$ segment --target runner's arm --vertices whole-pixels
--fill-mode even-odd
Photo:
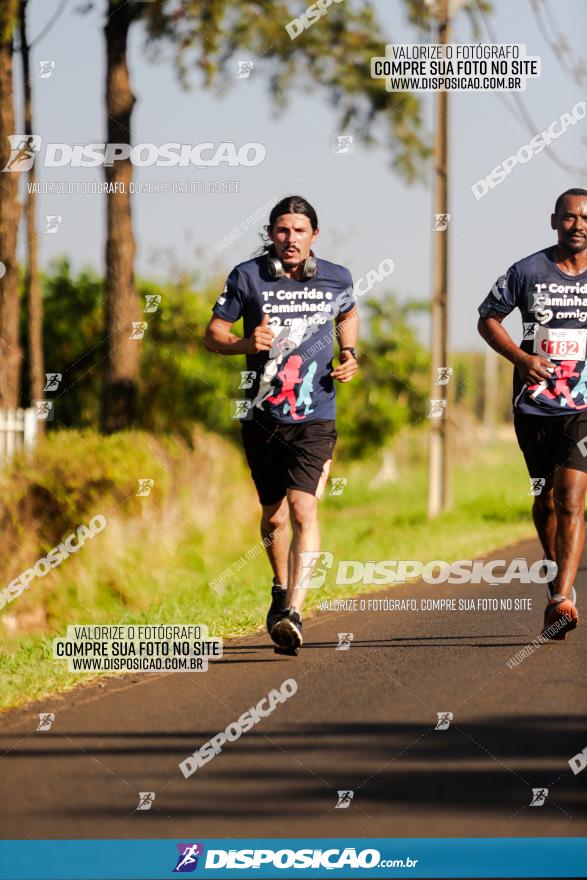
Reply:
[[[335,320],[336,326],[336,333],[339,344],[339,349],[350,347],[355,348],[358,337],[359,321],[357,309],[354,307],[343,315],[337,316]],[[334,379],[342,382],[346,382],[350,381],[358,369],[357,361],[349,351],[343,351],[340,356],[341,362],[330,374]]]
[[[545,358],[539,355],[533,355],[524,351],[515,343],[506,329],[501,325],[505,316],[490,312],[488,316],[479,318],[478,325],[478,331],[491,348],[511,362],[517,369],[523,382],[527,384],[535,384],[551,377],[551,372],[555,365]]]
[[[204,337],[204,344],[210,351],[225,355],[255,354],[261,351],[269,351],[272,346],[274,336],[268,325],[268,316],[264,317],[262,323],[255,328],[251,337],[242,339],[231,332],[233,323],[214,316],[207,326]]]

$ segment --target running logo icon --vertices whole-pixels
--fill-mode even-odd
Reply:
[[[36,78],[49,78],[51,77],[56,65],[55,61],[51,60],[45,60],[39,62],[40,66],[40,71]]]
[[[46,373],[46,383],[43,391],[54,391],[58,390],[59,385],[62,379],[62,373]]]
[[[452,720],[454,716],[452,712],[437,712],[437,723],[434,729],[437,730],[444,730],[448,729]]]
[[[132,322],[132,329],[130,334],[129,339],[142,339],[146,330],[148,326],[147,322]]]
[[[53,421],[53,401],[49,400],[34,400],[34,411],[35,419],[39,421]]]
[[[61,225],[62,221],[62,215],[46,215],[46,223],[44,231],[45,234],[55,234],[59,229]]]
[[[248,399],[232,399],[231,402],[233,406],[231,418],[240,420],[249,419],[252,417],[251,409],[254,402]]]
[[[234,78],[243,79],[247,79],[250,75],[254,66],[254,61],[238,61],[238,70]]]
[[[448,385],[451,376],[453,372],[453,368],[449,367],[438,367],[437,370],[436,385]]]
[[[351,646],[351,642],[354,638],[354,633],[338,633],[339,642],[335,650],[345,651],[349,650]]]
[[[177,863],[173,870],[174,873],[184,873],[193,872],[197,867],[199,858],[203,855],[203,845],[199,843],[193,843],[189,844],[181,843],[176,845],[179,853]]]
[[[543,310],[546,304],[546,294],[542,292],[532,293],[533,300],[532,311]]]
[[[39,713],[39,723],[36,729],[38,731],[46,731],[51,729],[52,724],[55,719],[55,713]]]
[[[451,215],[447,213],[435,213],[435,223],[433,231],[443,232],[447,230]]]
[[[350,790],[343,790],[341,791],[337,791],[338,799],[335,809],[345,809],[349,807],[352,800],[354,796],[354,791]]]
[[[138,811],[150,810],[155,798],[156,794],[155,792],[139,792],[139,802],[136,808],[137,812]]]
[[[531,478],[530,480],[531,486],[528,495],[533,496],[538,496],[541,494],[546,482],[546,478]]]
[[[334,153],[337,155],[350,155],[354,153],[353,144],[354,139],[352,135],[336,135],[333,143]]]
[[[239,386],[240,389],[244,389],[246,390],[252,388],[256,377],[256,371],[240,371],[241,380]]]
[[[320,588],[325,583],[327,569],[332,568],[334,558],[332,553],[323,551],[301,551],[300,556],[302,567],[300,578],[298,583],[296,589]],[[318,568],[318,564],[324,558],[324,565]]]
[[[145,306],[143,310],[144,313],[156,313],[161,302],[161,295],[155,294],[146,294],[145,297],[146,302]]]
[[[549,790],[546,788],[532,788],[532,799],[529,806],[536,807],[543,806],[545,802],[548,795]]]
[[[347,484],[347,478],[341,477],[335,477],[331,478],[332,485],[329,494],[331,496],[337,496],[342,495],[345,488]]]
[[[27,135],[17,134],[8,136],[11,148],[11,154],[6,165],[2,170],[5,172],[19,172],[28,171],[32,168],[36,154],[40,149],[42,141],[41,137],[37,135]]]
[[[428,414],[428,418],[443,418],[445,414],[447,403],[447,401],[443,399],[430,399],[430,410]]]

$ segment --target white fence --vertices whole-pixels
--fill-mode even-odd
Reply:
[[[12,459],[16,451],[23,449],[32,450],[35,446],[37,435],[37,420],[35,416],[35,410],[31,408],[27,409],[0,409],[0,465],[5,464]]]

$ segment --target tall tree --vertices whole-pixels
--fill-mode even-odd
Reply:
[[[152,48],[164,41],[173,45],[180,81],[187,86],[189,69],[198,68],[204,73],[204,86],[211,86],[216,74],[228,71],[237,50],[257,55],[262,70],[266,73],[275,105],[284,106],[288,91],[304,87],[309,91],[320,85],[339,111],[340,131],[352,130],[367,142],[375,142],[378,132],[390,153],[395,167],[407,178],[413,178],[429,150],[423,138],[419,99],[410,93],[388,94],[383,80],[371,78],[370,58],[380,55],[385,41],[371,4],[366,0],[343,6],[331,5],[321,20],[292,40],[285,25],[304,11],[306,4],[290,0],[162,0],[157,3],[134,0],[108,0],[108,16],[105,29],[107,63],[106,80],[106,102],[108,141],[112,143],[131,143],[131,114],[135,101],[130,82],[126,55],[129,29],[134,20],[143,19]],[[126,183],[126,192],[110,192],[107,196],[106,290],[106,319],[109,343],[102,407],[102,429],[107,432],[123,429],[132,423],[139,361],[139,342],[130,338],[131,322],[137,319],[139,306],[133,276],[135,245],[132,228],[131,202],[128,188],[133,170],[129,159],[121,159],[106,169],[106,181]],[[415,0],[404,0],[410,13]]]
[[[130,338],[132,322],[137,320],[139,315],[139,302],[134,280],[134,261],[136,249],[132,226],[131,199],[129,187],[132,177],[132,165],[129,158],[118,160],[105,169],[106,183],[121,185],[111,189],[106,198],[107,226],[105,281],[105,318],[108,341],[108,347],[102,403],[101,427],[104,432],[109,433],[129,427],[133,422],[139,361],[139,340]],[[132,91],[127,61],[127,44],[130,25],[140,13],[143,5],[127,0],[109,0],[108,16],[104,28],[107,60],[106,73],[107,143],[131,143],[131,114],[136,99]]]
[[[39,399],[43,396],[44,384],[44,364],[42,334],[42,300],[38,256],[38,244],[36,222],[36,195],[35,191],[36,177],[34,162],[28,172],[27,179],[28,187],[25,200],[27,239],[27,256],[24,280],[24,290],[27,306],[27,332],[28,354],[29,394],[31,400]],[[33,135],[33,118],[30,64],[30,48],[27,32],[27,10],[29,0],[21,0],[19,16],[20,46],[22,65],[24,112],[24,132],[27,139]],[[38,428],[42,430],[46,423],[39,421]]]
[[[11,157],[11,145],[8,137],[16,134],[13,94],[13,34],[18,21],[18,0],[3,0],[0,4],[0,263],[0,346],[0,407],[13,408],[18,405],[22,356],[19,341],[19,289],[16,256],[17,236],[20,214],[20,205],[18,199],[18,172],[3,172]]]

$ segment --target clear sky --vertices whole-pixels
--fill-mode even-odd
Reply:
[[[352,155],[335,156],[331,140],[339,131],[336,114],[318,87],[309,94],[292,91],[288,109],[276,118],[259,64],[248,79],[233,79],[237,62],[227,79],[225,95],[204,89],[196,72],[191,92],[181,89],[169,57],[156,63],[145,52],[143,31],[135,24],[128,51],[136,102],[132,143],[263,142],[268,152],[262,164],[252,168],[136,169],[135,180],[240,180],[240,194],[150,195],[133,196],[138,273],[163,279],[182,270],[206,278],[248,258],[259,244],[260,223],[219,254],[213,245],[273,197],[300,192],[316,206],[322,231],[316,250],[320,257],[349,266],[356,279],[390,256],[397,266],[388,284],[401,298],[429,299],[432,280],[433,210],[430,168],[423,182],[408,187],[392,170],[385,147],[369,148],[357,142]],[[450,96],[451,202],[450,326],[453,348],[481,348],[475,329],[477,306],[494,281],[513,261],[553,242],[549,219],[555,197],[566,188],[587,185],[585,175],[561,168],[544,151],[516,168],[501,185],[477,202],[470,186],[586,96],[587,72],[573,75],[563,68],[577,67],[587,26],[586,0],[539,0],[538,8],[551,10],[550,27],[565,37],[559,61],[540,31],[531,0],[494,0],[491,25],[498,42],[525,42],[528,54],[542,58],[542,76],[529,81],[521,97],[534,126],[530,131],[497,93],[458,93]],[[52,77],[33,79],[35,130],[45,142],[84,143],[105,141],[103,13],[106,0],[97,0],[96,9],[82,15],[79,0],[70,0],[55,26],[32,51],[35,74],[42,59],[56,61]],[[102,194],[39,196],[39,216],[62,215],[62,224],[56,234],[40,234],[40,263],[46,268],[56,256],[67,254],[75,270],[88,265],[102,272],[106,210]],[[386,42],[419,42],[418,32],[408,26],[400,0],[374,0],[382,26],[381,56]],[[586,166],[587,118],[572,126],[553,146],[568,166]],[[102,180],[102,169],[45,169],[36,168],[41,181]],[[30,0],[29,38],[34,39],[59,5],[57,0]],[[453,41],[472,41],[470,22],[462,13],[454,22]],[[433,136],[434,96],[422,95],[428,132]],[[255,59],[241,52],[241,60]]]

